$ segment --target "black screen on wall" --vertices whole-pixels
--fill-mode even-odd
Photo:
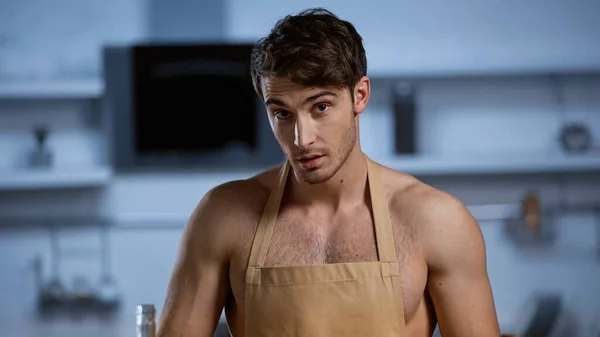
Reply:
[[[257,146],[257,97],[254,91],[250,74],[250,56],[253,45],[191,45],[161,46],[134,46],[133,53],[133,118],[136,153],[141,154],[163,154],[167,153],[186,154],[210,153],[234,144],[243,146],[254,151]]]

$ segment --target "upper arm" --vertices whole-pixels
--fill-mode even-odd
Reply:
[[[429,272],[428,279],[428,288],[435,310],[442,336],[447,337],[459,336],[463,337],[474,336],[500,336],[494,301],[487,271],[485,246],[482,234],[478,224],[465,207],[453,197],[439,191],[425,203],[428,207],[425,222],[424,244]]]
[[[229,289],[228,274],[228,238],[223,228],[227,221],[226,217],[227,213],[223,211],[226,200],[218,190],[212,190],[203,198],[194,211],[183,232],[176,261],[167,291],[167,295],[161,315],[157,333],[157,337],[185,336],[189,335],[200,336],[212,336],[222,312]]]

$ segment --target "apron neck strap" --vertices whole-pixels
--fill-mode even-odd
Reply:
[[[371,160],[365,155],[369,188],[378,255],[381,262],[396,262],[395,245],[390,218],[387,199],[381,178],[381,172],[377,164]],[[290,169],[290,165],[287,160],[280,170],[274,187],[265,205],[253,242],[251,249],[248,267],[259,268],[263,266],[266,256],[280,206]]]
[[[396,262],[395,242],[393,234],[390,215],[389,213],[388,202],[381,178],[381,171],[378,165],[365,155],[367,165],[368,181],[371,200],[371,204],[373,215],[374,226],[376,238],[376,243],[380,262]]]
[[[248,267],[258,268],[263,266],[275,224],[283,194],[287,180],[290,168],[289,162],[287,160],[280,170],[273,188],[270,194],[262,213],[251,249]]]

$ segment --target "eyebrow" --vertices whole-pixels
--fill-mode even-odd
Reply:
[[[306,104],[306,103],[314,101],[319,98],[325,96],[332,96],[337,97],[338,95],[332,91],[324,90],[323,90],[305,99],[304,103]],[[278,99],[272,98],[270,98],[265,101],[266,106],[267,105],[273,105],[286,106],[286,104],[282,101]]]

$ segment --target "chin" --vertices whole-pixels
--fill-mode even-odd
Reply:
[[[299,177],[302,181],[306,183],[311,185],[323,183],[329,180],[332,177],[315,174],[303,174],[303,175]]]
[[[321,167],[316,169],[308,171],[301,169],[296,171],[298,176],[299,180],[305,183],[313,185],[322,183],[326,182],[331,179],[333,175],[328,171],[326,167]]]

